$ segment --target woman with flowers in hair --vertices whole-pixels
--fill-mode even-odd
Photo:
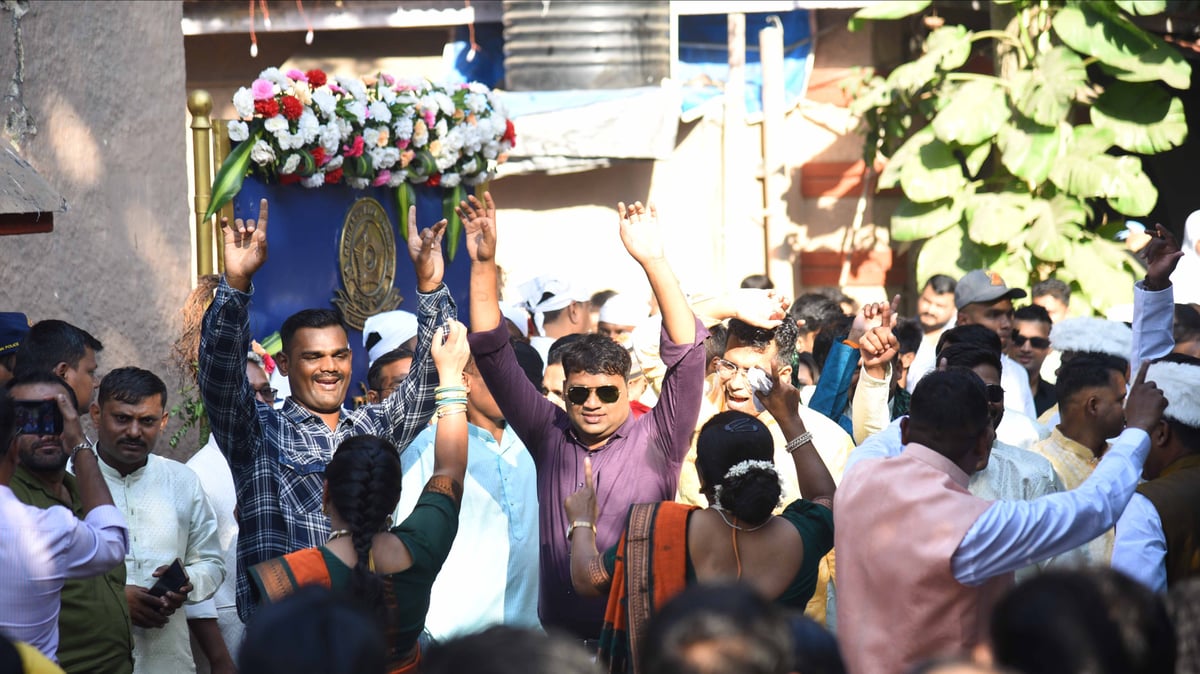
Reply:
[[[611,672],[637,671],[640,639],[644,637],[649,619],[663,604],[690,584],[739,581],[779,604],[803,611],[815,588],[819,561],[834,546],[832,504],[836,486],[798,415],[799,393],[788,381],[775,379],[770,393],[760,397],[785,432],[801,492],[806,498],[795,499],[778,516],[772,514],[782,496],[781,476],[773,462],[774,446],[771,432],[758,418],[735,410],[719,413],[703,426],[698,437],[696,466],[707,509],[671,502],[633,505],[619,543],[603,553],[597,550],[593,526],[598,512],[594,483],[590,460],[585,462],[585,487],[566,499],[565,505],[570,522],[571,567],[574,590],[586,596],[609,594],[599,655]]]
[[[465,326],[453,320],[434,338],[431,350],[441,384],[435,391],[437,422],[434,471],[410,516],[393,528],[391,518],[400,497],[402,474],[398,451],[389,440],[371,435],[354,436],[341,441],[325,471],[324,508],[333,530],[326,545],[298,551],[257,565],[248,570],[254,592],[261,602],[276,602],[306,585],[318,585],[344,591],[375,615],[386,637],[389,674],[409,674],[417,670],[420,655],[417,641],[424,628],[432,587],[456,536],[468,451],[465,390],[462,373],[469,356]]]

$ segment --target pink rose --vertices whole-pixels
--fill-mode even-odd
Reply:
[[[396,146],[401,150],[407,149],[410,144],[411,140],[409,139],[402,139],[397,141]]]
[[[286,76],[294,81],[301,82],[307,82],[308,78],[304,72],[297,69],[290,69],[286,72]]]
[[[382,78],[386,86],[390,86],[394,85],[395,81],[394,77],[389,74],[382,74]]]
[[[431,128],[435,126],[436,120],[436,115],[434,111],[430,110],[425,110],[423,114],[427,127]]]
[[[382,170],[384,171],[380,171],[376,178],[372,181],[372,185],[376,187],[382,186],[387,184],[391,177],[391,173],[387,170]]]
[[[362,136],[355,136],[351,145],[343,146],[343,155],[346,157],[355,157],[362,156],[364,147],[364,142]]]
[[[263,79],[255,79],[252,84],[251,90],[254,100],[264,100],[273,98],[274,94],[274,86],[270,81]]]

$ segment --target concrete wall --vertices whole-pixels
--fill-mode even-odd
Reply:
[[[37,133],[11,139],[23,157],[66,198],[70,211],[56,216],[53,233],[0,237],[0,309],[25,311],[32,320],[63,318],[91,332],[106,345],[100,359],[100,373],[125,365],[138,365],[162,375],[173,393],[179,386],[166,362],[179,325],[178,309],[189,289],[189,233],[185,152],[185,74],[180,2],[54,2],[33,0],[18,24],[25,54],[19,99],[28,109]],[[17,69],[12,12],[0,11],[0,81],[8,83]],[[5,97],[0,110],[6,116],[15,102]]]

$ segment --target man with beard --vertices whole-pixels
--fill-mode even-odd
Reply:
[[[455,318],[455,306],[442,280],[441,237],[446,225],[444,220],[417,235],[415,209],[410,209],[408,248],[417,276],[418,305],[418,339],[411,371],[395,394],[350,412],[344,406],[351,373],[351,350],[339,313],[324,309],[306,309],[288,318],[281,327],[282,351],[276,360],[292,391],[279,410],[255,400],[255,393],[245,376],[245,355],[250,347],[248,305],[252,293],[251,278],[267,260],[267,200],[260,204],[260,219],[225,223],[225,273],[204,319],[199,356],[199,388],[218,444],[228,459],[238,488],[238,555],[237,602],[239,615],[246,621],[253,611],[246,568],[298,550],[323,545],[330,535],[329,519],[322,511],[323,472],[338,444],[348,437],[369,434],[387,438],[402,450],[424,428],[433,411],[437,374],[429,355],[435,327]]]
[[[130,542],[125,562],[126,578],[125,594],[133,627],[134,674],[190,673],[195,671],[186,616],[180,609],[185,601],[199,602],[211,597],[224,579],[225,569],[221,554],[217,520],[196,474],[181,463],[151,454],[166,423],[167,389],[161,379],[149,371],[125,366],[109,372],[100,383],[98,402],[91,405],[91,417],[98,434],[96,449],[101,461],[100,469],[117,507],[129,522]],[[159,594],[152,590],[176,559],[183,565],[184,583]]]
[[[1026,297],[1026,291],[1019,288],[1009,288],[997,273],[985,270],[973,270],[957,282],[955,289],[955,304],[957,308],[956,325],[981,325],[995,332],[1001,341],[1002,382],[1005,392],[1004,406],[1034,420],[1037,416],[1026,371],[1016,362],[1004,355],[1012,338],[1014,308],[1011,300]]]
[[[30,642],[70,673],[127,674],[133,671],[129,615],[124,596],[125,570],[123,562],[129,540],[125,520],[115,506],[101,473],[96,455],[83,436],[70,387],[60,378],[48,373],[31,373],[10,381],[7,392],[0,390],[9,424],[0,422],[0,435],[8,452],[0,461],[12,478],[3,480],[23,507],[33,511],[29,521],[58,521],[79,531],[60,561],[70,563],[50,575],[39,569],[40,579],[22,578],[5,555],[6,592],[0,602],[0,632]],[[11,399],[33,401],[56,400],[64,422],[60,434],[37,434],[19,431],[12,437]],[[5,530],[3,536],[7,542],[21,541],[28,544],[28,530],[19,537],[17,531]],[[14,600],[33,586],[40,592],[32,602]],[[26,626],[35,626],[43,637],[34,639],[26,627],[15,628],[14,617]],[[17,521],[6,505],[3,520],[6,525]],[[73,455],[75,475],[67,474],[66,465]],[[56,583],[61,590],[52,594],[46,584]],[[62,536],[60,543],[73,540]]]
[[[906,382],[906,388],[910,393],[915,387],[918,380],[936,366],[935,357],[936,346],[943,331],[952,325],[955,315],[954,295],[957,283],[953,278],[943,274],[935,274],[928,279],[917,301],[918,320],[923,332],[923,339],[909,370]]]

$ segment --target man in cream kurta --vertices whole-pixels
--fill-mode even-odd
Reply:
[[[181,463],[150,454],[167,419],[165,384],[153,373],[128,366],[111,371],[101,382],[98,401],[92,404],[91,414],[98,433],[97,451],[101,459],[101,470],[116,505],[129,524],[129,549],[126,559],[126,594],[133,626],[135,674],[188,674],[195,671],[185,612],[179,609],[184,599],[194,604],[213,596],[225,576],[216,517],[194,472]],[[156,572],[179,558],[188,577],[190,592],[172,593],[164,598],[155,598],[146,592],[157,580]]]

